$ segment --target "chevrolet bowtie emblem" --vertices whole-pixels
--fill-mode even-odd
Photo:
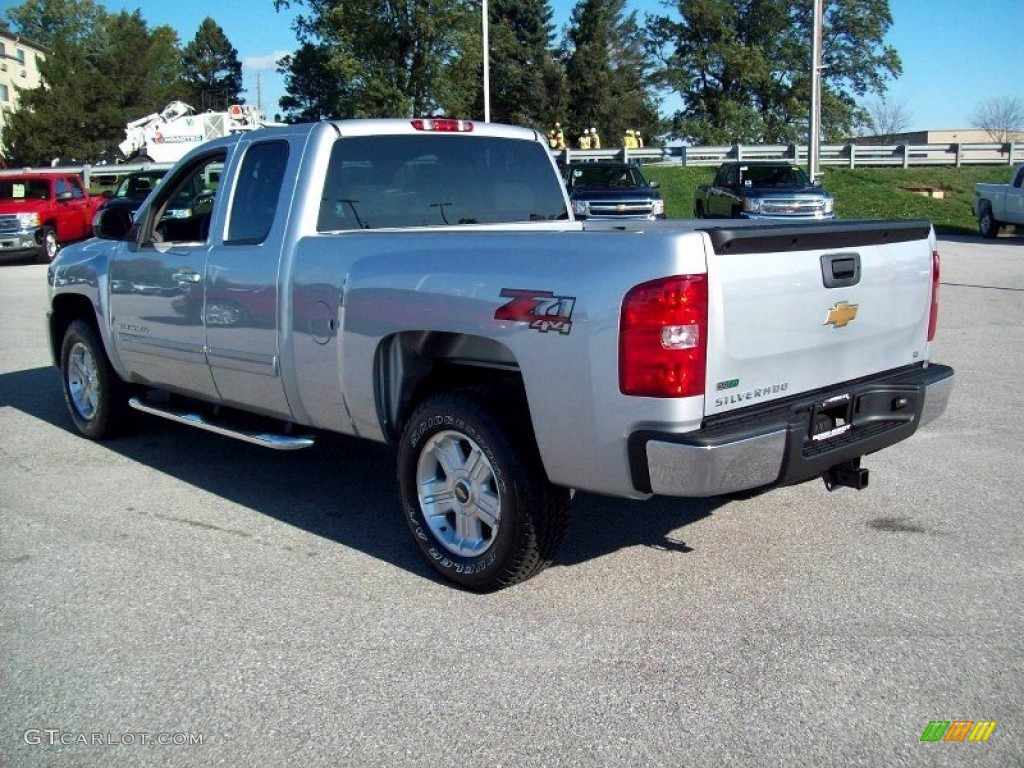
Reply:
[[[829,310],[824,325],[831,325],[836,328],[844,327],[854,320],[857,314],[858,309],[858,305],[848,303],[844,301],[836,304]]]

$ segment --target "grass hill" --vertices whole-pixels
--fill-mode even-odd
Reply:
[[[973,189],[976,182],[1007,183],[1012,170],[1005,166],[926,167],[907,168],[824,168],[823,186],[835,197],[837,217],[849,219],[888,219],[921,218],[930,220],[939,232],[950,234],[977,233],[977,223],[972,211]],[[650,179],[660,181],[668,218],[688,218],[693,216],[695,187],[700,183],[710,183],[716,168],[657,166],[643,166],[643,173]],[[942,199],[926,197],[906,190],[921,187],[940,189],[945,193]]]

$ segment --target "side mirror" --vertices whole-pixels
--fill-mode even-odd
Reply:
[[[65,202],[71,200],[73,197],[72,192],[66,191],[58,194],[56,198],[59,202]]]
[[[816,178],[812,180],[812,186],[818,188],[822,187],[822,181],[820,178]]]
[[[97,238],[112,240],[124,240],[132,226],[133,222],[131,212],[124,208],[105,208],[97,212],[93,220],[93,233]]]
[[[648,186],[653,189],[656,189],[660,187],[660,181],[654,180],[652,180],[648,182]]]

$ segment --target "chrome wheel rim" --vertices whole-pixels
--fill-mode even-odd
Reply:
[[[100,404],[100,389],[97,363],[95,358],[88,346],[81,342],[76,342],[69,353],[66,377],[69,392],[73,405],[82,418],[89,420],[95,416]]]
[[[55,232],[49,231],[45,234],[44,243],[44,247],[48,260],[52,261],[56,255],[58,246],[57,239]]]
[[[426,522],[436,539],[451,553],[463,557],[480,556],[493,545],[500,526],[501,502],[493,467],[477,443],[463,434],[453,431],[443,431],[430,438],[421,449],[417,467],[417,485],[420,508]]]

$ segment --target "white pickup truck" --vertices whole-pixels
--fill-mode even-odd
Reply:
[[[98,440],[117,433],[136,410],[277,449],[306,448],[325,430],[394,445],[403,512],[415,542],[436,571],[467,589],[491,590],[527,579],[552,561],[566,529],[572,488],[627,498],[707,496],[825,477],[827,487],[868,485],[861,457],[907,438],[944,411],[954,371],[928,361],[938,310],[939,263],[931,226],[920,221],[767,225],[750,222],[577,222],[542,135],[533,130],[453,120],[426,119],[325,122],[268,129],[209,142],[187,154],[133,216],[114,208],[97,214],[95,239],[63,250],[50,269],[49,332],[71,419],[84,436]],[[213,187],[217,189],[182,212],[177,201],[182,190]]]
[[[1015,170],[1010,184],[979,183],[975,185],[973,209],[979,223],[979,233],[986,238],[995,238],[1001,226],[1010,224],[1024,226],[1024,165],[1020,165]]]

